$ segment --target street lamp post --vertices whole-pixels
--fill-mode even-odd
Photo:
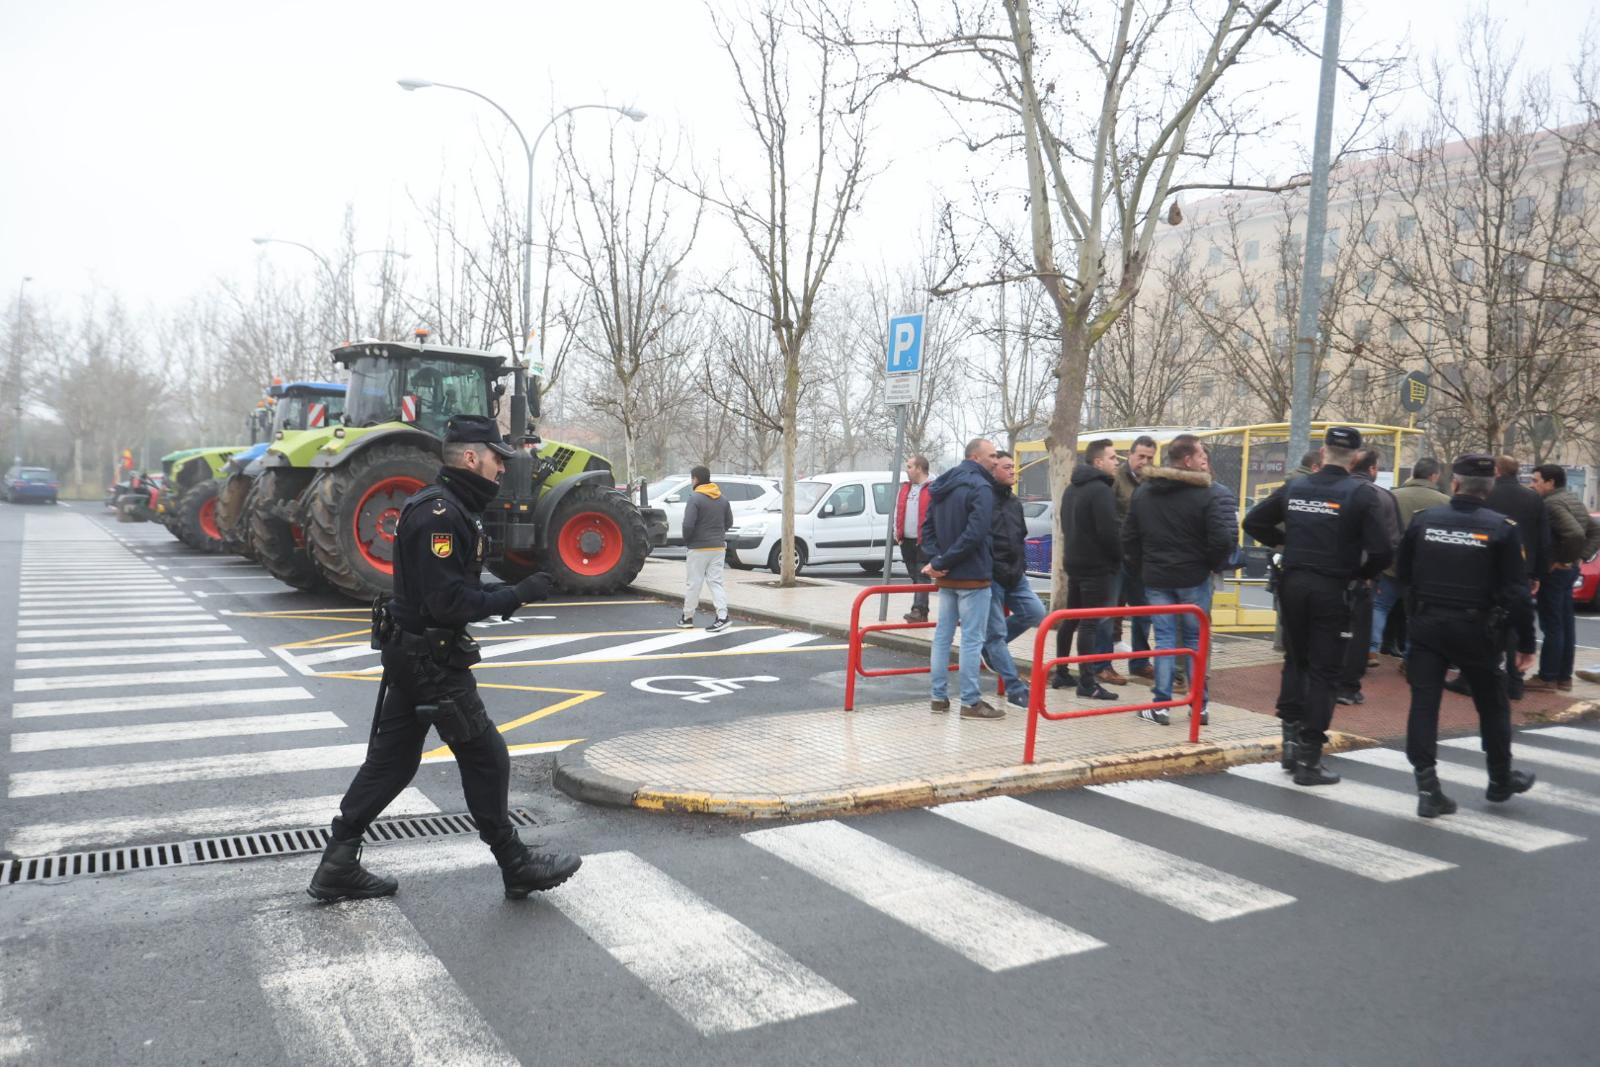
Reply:
[[[345,293],[345,284],[324,255],[308,244],[293,240],[259,236],[251,239],[259,246],[276,243],[297,247],[313,255],[329,278],[332,289],[339,297],[342,303],[345,296],[350,295],[351,316],[341,315],[346,334],[345,340],[354,340],[359,330],[359,321],[353,321],[354,295]],[[386,248],[361,250],[350,254],[344,266],[345,275],[350,275],[349,267],[357,257],[369,254],[379,254],[408,259],[409,253]]]
[[[527,179],[524,224],[521,240],[521,292],[520,297],[521,337],[511,415],[513,440],[520,443],[526,435],[527,415],[527,378],[529,339],[532,332],[531,317],[531,272],[534,207],[534,166],[537,150],[545,133],[561,119],[577,111],[591,109],[613,111],[636,122],[643,121],[647,114],[636,108],[604,104],[583,104],[567,107],[558,112],[540,129],[531,144],[520,126],[507,110],[487,95],[468,87],[416,78],[400,78],[396,83],[407,91],[436,87],[462,92],[482,100],[499,112],[517,135],[524,150],[527,167]],[[534,376],[542,375],[542,364]]]
[[[19,284],[16,317],[13,324],[9,374],[13,391],[13,414],[14,418],[13,437],[14,463],[23,463],[23,439],[22,420],[23,406],[22,337],[25,309],[25,287],[33,279],[25,274]]]

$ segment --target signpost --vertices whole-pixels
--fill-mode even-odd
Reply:
[[[888,323],[888,342],[886,358],[884,399],[887,406],[896,408],[896,432],[890,501],[897,501],[899,476],[904,463],[904,446],[907,406],[915,402],[920,386],[920,372],[925,315],[919,313],[892,317]],[[894,547],[899,532],[895,527],[895,508],[891,502],[888,518],[883,571],[885,581],[892,573]],[[887,620],[888,596],[879,596],[879,622]],[[920,576],[912,574],[912,581],[916,582]]]

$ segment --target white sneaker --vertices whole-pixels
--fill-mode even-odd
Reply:
[[[693,615],[682,615],[678,623],[678,627],[687,629],[695,627],[695,621]]]
[[[718,632],[730,626],[732,621],[727,617],[720,617],[715,619],[712,623],[705,628],[709,632]]]

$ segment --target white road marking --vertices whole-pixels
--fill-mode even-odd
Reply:
[[[144,672],[86,675],[58,675],[14,680],[14,692],[31,692],[80,688],[102,688],[128,686],[175,685],[182,683],[240,681],[253,679],[285,677],[285,673],[279,666],[201,669],[186,671]]]
[[[23,614],[43,608],[62,606],[77,607],[99,605],[122,607],[143,604],[189,604],[193,599],[185,593],[175,591],[160,593],[79,594],[50,596],[21,596],[18,603]]]
[[[1523,738],[1537,739],[1547,737],[1570,741],[1592,746],[1600,746],[1600,731],[1589,730],[1568,726],[1550,726],[1521,732]]]
[[[48,751],[136,744],[174,742],[232,736],[247,736],[343,728],[346,724],[331,712],[295,713],[106,727],[62,729],[15,733],[11,737],[11,751],[15,753]]]
[[[1444,818],[1423,819],[1416,816],[1416,794],[1372,786],[1347,780],[1331,786],[1317,787],[1298,787],[1275,763],[1233,767],[1228,773],[1289,790],[1306,797],[1348,805],[1359,809],[1403,819],[1415,826],[1472,838],[1523,852],[1530,852],[1583,841],[1581,837],[1482,812],[1463,810]]]
[[[338,808],[343,794],[291,799],[256,805],[220,806],[79,822],[31,824],[17,827],[6,839],[6,848],[17,856],[41,856],[98,845],[170,837],[205,837],[225,834],[326,825]],[[407,787],[385,810],[385,816],[431,814],[440,810],[415,787]]]
[[[206,621],[215,621],[215,616],[201,609],[198,604],[179,607],[154,609],[148,608],[106,609],[73,609],[70,613],[44,611],[36,613],[21,612],[18,621],[19,626],[52,626],[71,625],[113,619],[123,626],[150,623],[168,623]]]
[[[1101,941],[838,822],[828,820],[746,833],[743,839],[945,946],[989,971],[997,972],[1102,947]]]
[[[176,641],[171,638],[160,638],[124,640],[21,642],[15,647],[18,653],[64,652],[150,648],[172,648],[180,644],[185,648],[245,644],[245,638],[237,635],[219,636],[186,636]]]
[[[1292,817],[1254,807],[1198,790],[1167,781],[1131,781],[1087,787],[1093,791],[1380,882],[1391,882],[1454,868],[1454,864]]]
[[[1600,774],[1600,758],[1572,753],[1525,743],[1516,743],[1513,749],[1513,765],[1525,763],[1590,774]],[[1476,738],[1465,737],[1441,741],[1440,746],[1471,751],[1481,751],[1481,742]],[[1532,735],[1525,733],[1520,736],[1524,739]]]
[[[18,670],[26,670],[79,667],[135,666],[168,663],[220,662],[265,659],[267,655],[258,649],[242,649],[207,651],[176,651],[125,655],[49,657],[18,659],[15,665]]]
[[[10,775],[9,797],[45,796],[198,781],[215,781],[286,773],[358,766],[364,761],[367,745],[365,741],[358,743],[196,757],[52,770],[15,772]]]
[[[310,1064],[513,1065],[517,1062],[393,900],[383,900],[343,906],[259,912],[248,919],[252,952],[262,990],[290,1061]]]
[[[19,591],[24,594],[43,594],[103,591],[109,589],[121,591],[174,590],[172,584],[159,576],[114,575],[96,579],[53,580],[31,579],[25,576],[19,584]]]
[[[378,656],[380,652],[371,648],[369,644],[364,644],[336,648],[331,650],[305,655],[296,654],[291,650],[273,649],[285,659],[298,668],[307,668],[319,664],[338,661],[365,656]]]
[[[626,852],[609,852],[585,857],[583,867],[570,882],[545,896],[583,931],[703,1035],[727,1034],[853,1005],[852,998],[729,915],[722,912],[684,886],[636,856]]]
[[[278,581],[270,574],[257,575],[241,574],[231,574],[229,575],[207,576],[172,576],[171,581],[179,583],[186,583],[206,581]]]
[[[20,640],[30,640],[47,638],[89,636],[104,636],[129,633],[127,626],[30,630],[19,630],[16,637]],[[230,632],[230,626],[212,621],[184,625],[140,626],[137,632],[141,634],[172,634],[225,633]]]
[[[1541,781],[1529,792],[1518,797],[1516,804],[1541,803],[1600,816],[1600,796],[1584,791],[1557,786]],[[1487,773],[1482,769],[1445,761],[1436,764],[1436,771],[1441,782],[1477,790],[1485,788],[1487,784]],[[1343,753],[1338,757],[1410,774],[1412,769],[1404,754],[1390,749],[1376,748]]]
[[[1077,869],[1210,922],[1214,922],[1293,903],[1294,897],[1213,868],[1009,797],[994,798],[942,805],[931,809],[932,813],[1036,854]]]
[[[713,633],[702,630],[682,631],[587,651],[557,658],[552,662],[559,663],[582,662],[603,659],[621,659],[660,651],[693,643],[715,639],[730,633],[738,633],[754,627],[730,628],[730,629]]]
[[[583,635],[553,634],[518,639],[510,641],[485,643],[482,647],[482,659],[501,658],[521,652],[562,644],[584,639]]]
[[[8,952],[7,968],[0,969],[0,1063],[12,1063],[37,1062],[32,1039],[24,1029],[21,1021],[17,1016],[12,988],[21,983],[33,986],[38,982],[37,968],[32,958],[17,959],[22,955],[19,950]]]
[[[737,646],[736,651],[746,654],[779,651],[803,645],[818,640],[822,635],[812,633],[794,632],[787,632],[763,638]]]

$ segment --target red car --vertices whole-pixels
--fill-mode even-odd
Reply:
[[[1574,602],[1578,607],[1593,606],[1600,602],[1600,555],[1581,565],[1579,578],[1574,589]],[[1600,522],[1600,512],[1593,517]]]

